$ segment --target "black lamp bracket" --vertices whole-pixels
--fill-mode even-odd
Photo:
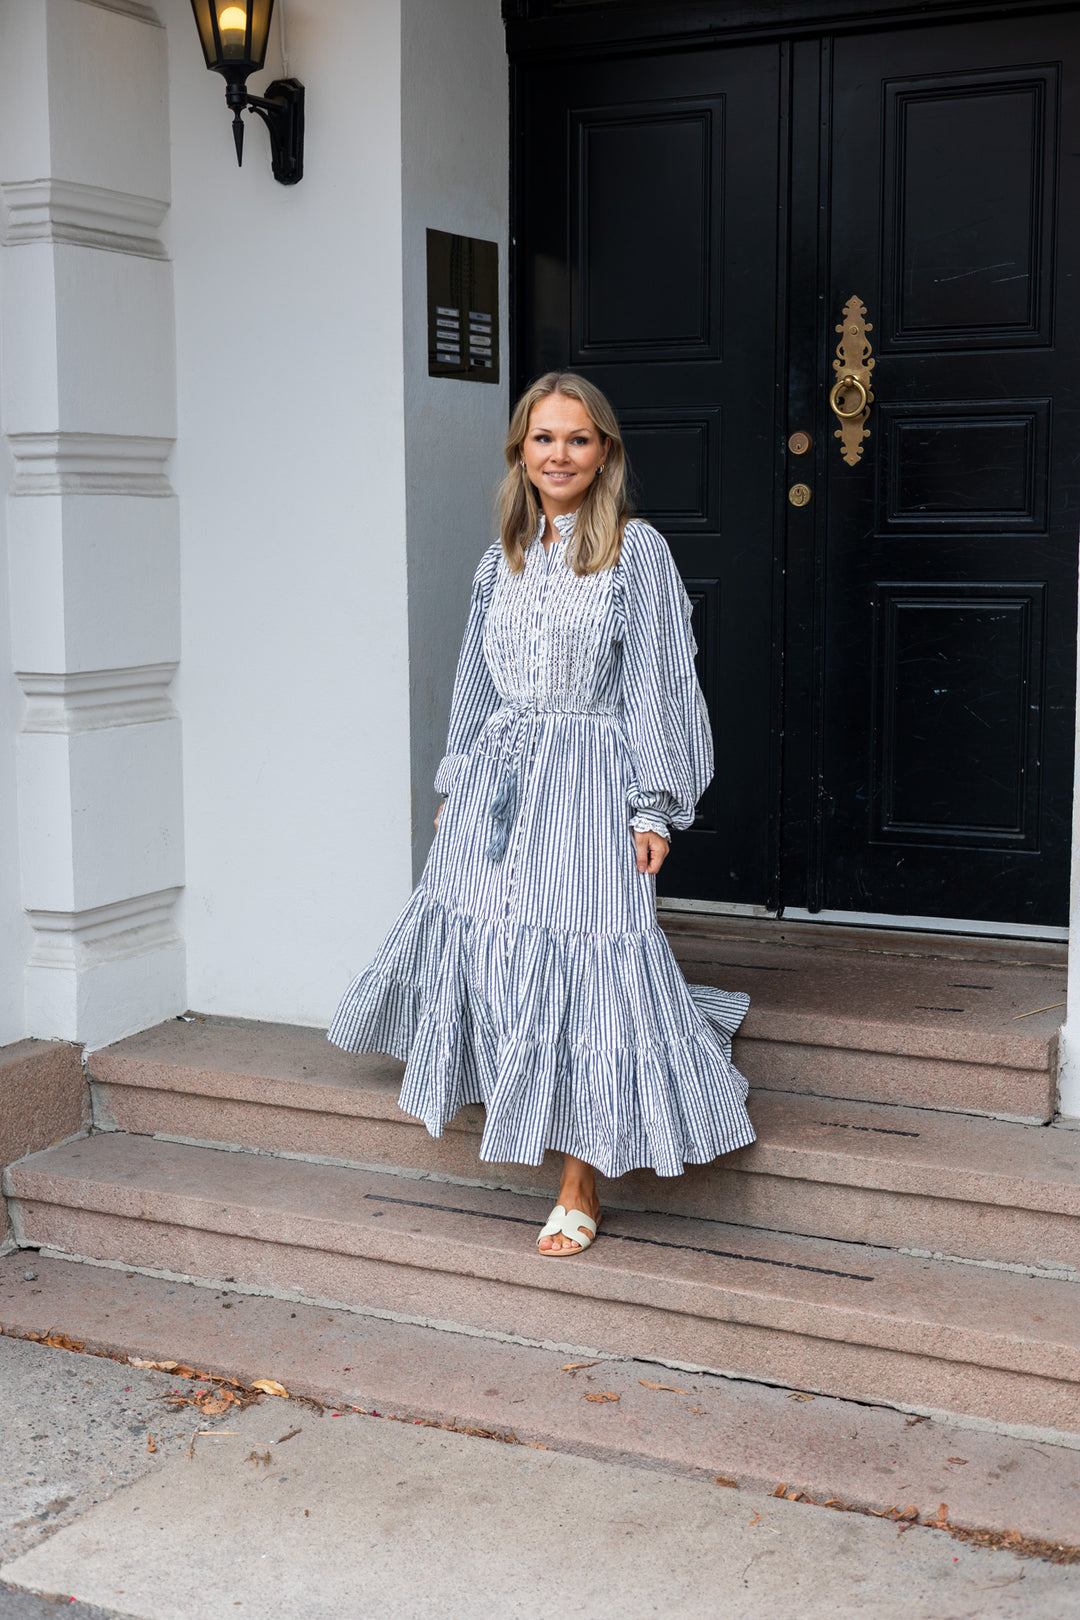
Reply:
[[[242,163],[244,130],[241,114],[245,109],[253,112],[263,120],[269,132],[273,175],[281,184],[296,184],[303,176],[304,115],[304,87],[296,78],[274,80],[267,86],[265,96],[250,95],[242,83],[228,83],[226,87],[226,101],[233,114],[233,129],[238,165]]]

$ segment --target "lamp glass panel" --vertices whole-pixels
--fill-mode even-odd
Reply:
[[[244,67],[251,73],[260,70],[264,64],[274,0],[192,0],[192,6],[207,66],[212,69],[234,69]]]

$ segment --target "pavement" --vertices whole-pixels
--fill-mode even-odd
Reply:
[[[566,1352],[511,1345],[295,1303],[226,1295],[113,1272],[114,1303],[153,1285],[194,1323],[227,1323],[231,1353],[256,1329],[262,1350],[241,1380],[284,1370],[290,1347],[267,1334],[289,1322],[306,1333],[314,1358],[350,1352],[364,1372],[351,1388],[369,1394],[399,1366],[396,1420],[290,1393],[217,1414],[169,1406],[173,1390],[190,1399],[206,1382],[8,1335],[14,1282],[4,1292],[0,1345],[0,1620],[44,1620],[61,1612],[85,1620],[219,1620],[222,1616],[306,1620],[506,1620],[560,1613],[600,1619],[842,1620],[872,1610],[878,1620],[1059,1620],[1080,1610],[1080,1567],[975,1546],[929,1526],[782,1498],[721,1472],[724,1429],[691,1455],[692,1408],[726,1394],[731,1409],[754,1385],[608,1360],[566,1371]],[[875,1459],[894,1496],[896,1447],[911,1439],[899,1475],[918,1488],[912,1469],[938,1467],[935,1448],[959,1432],[886,1413],[896,1431]],[[478,1396],[520,1412],[530,1384],[558,1393],[497,1440],[460,1432]],[[770,1389],[776,1408],[741,1408],[749,1429],[776,1448],[785,1412],[794,1436],[819,1406]],[[953,1491],[969,1468],[1022,1473],[1023,1440],[967,1429],[966,1449],[997,1445],[996,1469],[952,1453]],[[440,1367],[448,1381],[428,1395],[446,1417],[409,1418],[407,1396],[416,1403]],[[36,1257],[24,1298],[49,1301],[45,1263]],[[1078,1455],[1040,1444],[1034,1451],[1046,1469]],[[883,1436],[871,1424],[856,1450],[872,1459]],[[1066,1504],[1080,1494],[1067,1468],[1057,1483]],[[865,1409],[838,1402],[851,1424]],[[666,1455],[658,1439],[669,1426],[674,1438]],[[605,1421],[622,1428],[599,1443]],[[167,1314],[158,1335],[176,1336]],[[546,1423],[549,1442],[528,1438]],[[476,1388],[485,1373],[502,1381]]]

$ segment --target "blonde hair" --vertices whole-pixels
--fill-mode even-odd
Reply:
[[[582,575],[610,568],[619,562],[623,531],[631,513],[627,490],[626,456],[617,418],[606,396],[592,383],[575,373],[550,371],[526,388],[513,411],[505,447],[508,471],[498,491],[497,502],[502,547],[511,573],[524,569],[525,547],[535,538],[542,511],[536,490],[522,464],[522,450],[535,406],[555,394],[575,400],[583,406],[602,440],[611,442],[603,463],[578,509],[568,559],[575,574]]]

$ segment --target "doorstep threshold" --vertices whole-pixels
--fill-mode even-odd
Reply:
[[[709,903],[661,897],[657,901],[659,921],[666,933],[814,949],[1048,967],[1065,967],[1068,959],[1067,930],[1060,930],[1061,938],[1018,934],[984,932],[991,927],[1005,929],[1006,925],[956,922],[955,928],[902,926],[920,919],[834,921],[834,914],[802,915],[747,914],[712,908]]]

